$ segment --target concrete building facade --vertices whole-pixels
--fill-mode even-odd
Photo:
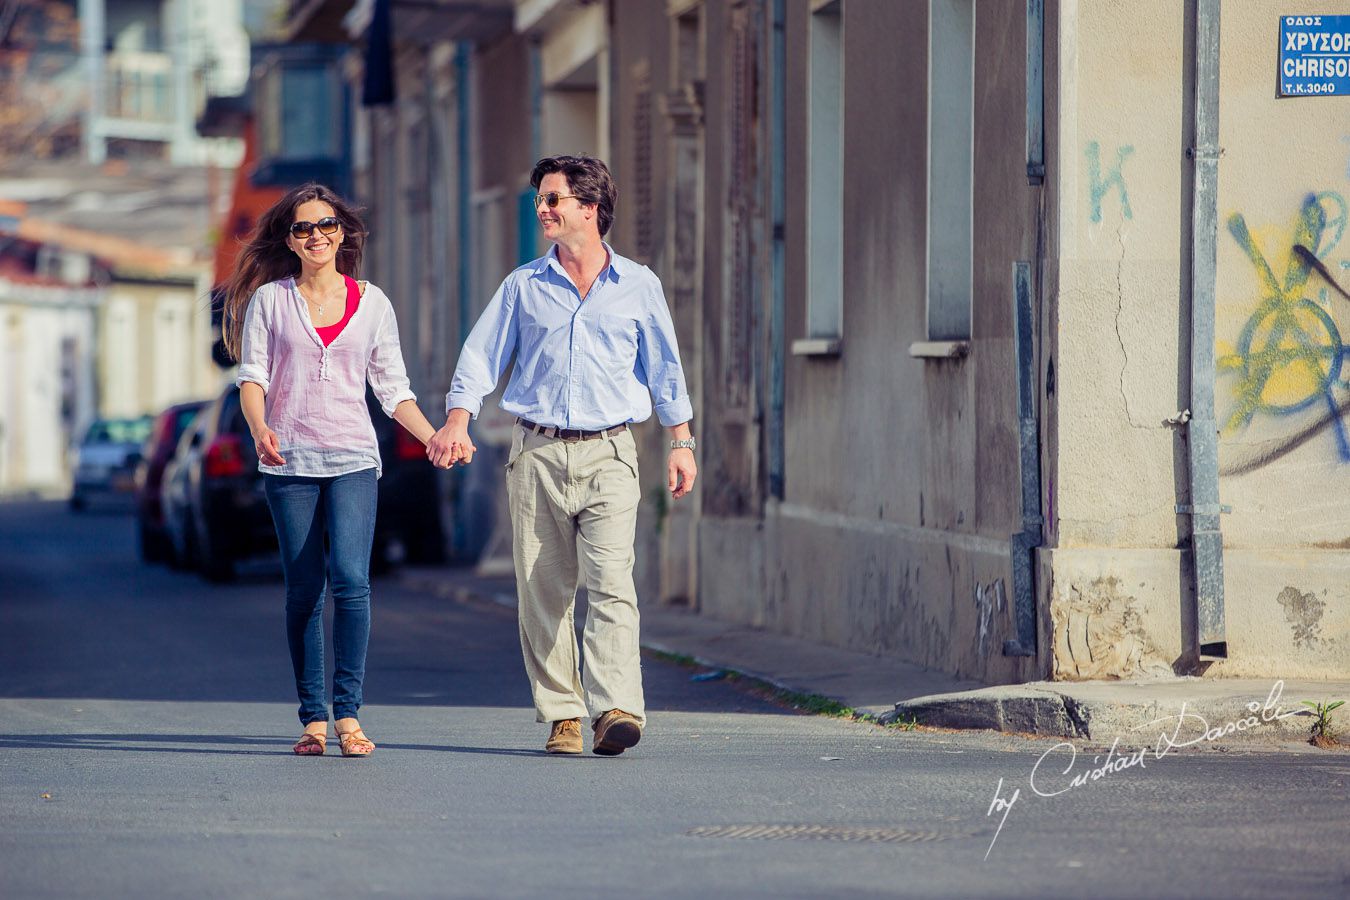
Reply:
[[[531,161],[544,154],[591,151],[609,160],[621,188],[612,244],[663,278],[693,391],[702,481],[691,502],[663,502],[662,436],[654,424],[639,428],[646,502],[639,528],[639,583],[643,601],[685,605],[705,615],[901,659],[987,682],[1176,676],[1344,677],[1350,669],[1346,526],[1334,492],[1350,456],[1340,338],[1346,299],[1347,144],[1319,127],[1344,98],[1276,98],[1280,15],[1277,4],[1102,0],[521,0],[515,3],[391,5],[395,99],[357,112],[356,187],[372,215],[371,276],[393,288],[419,394],[434,415],[464,334],[504,273],[539,250],[526,182]],[[486,465],[447,489],[462,529],[495,533],[472,550],[501,556],[498,470]],[[359,85],[370,62],[353,48],[344,77]],[[489,450],[503,425],[486,413],[477,433]],[[1214,110],[1204,100],[1207,62],[1218,62]],[[1197,346],[1191,328],[1212,313],[1214,328]],[[1313,1],[1303,13],[1335,15],[1338,3]],[[1217,148],[1206,142],[1196,111],[1217,128]],[[1305,132],[1297,153],[1270,152]],[[1202,467],[1205,446],[1217,446],[1212,474]]]
[[[1059,157],[1053,350],[1061,373],[1048,472],[1055,480],[1049,607],[1053,624],[1052,673],[1061,678],[1134,676],[1183,670],[1235,676],[1343,677],[1350,669],[1350,599],[1346,587],[1346,517],[1340,512],[1336,485],[1346,479],[1340,332],[1349,308],[1343,293],[1308,262],[1311,256],[1343,287],[1350,254],[1343,242],[1348,144],[1316,123],[1344,115],[1345,98],[1276,96],[1282,5],[1265,1],[1223,6],[1219,31],[1218,134],[1213,427],[1217,432],[1226,658],[1197,658],[1189,517],[1176,509],[1191,502],[1183,476],[1192,431],[1187,395],[1193,347],[1188,326],[1193,134],[1195,14],[1182,4],[1059,3],[1056,94]],[[1310,3],[1296,12],[1316,16],[1344,15],[1343,3]],[[1296,153],[1271,152],[1297,135]]]

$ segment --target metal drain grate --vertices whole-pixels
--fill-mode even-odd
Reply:
[[[893,843],[911,843],[939,841],[953,838],[958,835],[927,831],[918,831],[879,827],[858,827],[815,825],[739,825],[699,826],[684,833],[689,836],[741,839],[774,840],[808,840],[850,842]]]

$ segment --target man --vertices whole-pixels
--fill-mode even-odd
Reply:
[[[447,398],[447,422],[427,447],[430,461],[442,467],[471,461],[475,449],[467,430],[514,353],[516,365],[500,406],[517,417],[507,467],[521,644],[539,722],[551,722],[548,753],[582,753],[581,717],[592,715],[593,753],[616,756],[639,742],[645,722],[638,639],[639,614],[633,577],[635,523],[640,494],[635,442],[628,425],[656,413],[671,435],[667,485],[675,500],[693,487],[697,472],[689,423],[692,413],[670,314],[658,279],[647,268],[616,254],[602,239],[612,224],[617,192],[606,164],[594,158],[563,156],[540,159],[532,171],[538,222],[553,247],[547,255],[515,270],[504,281],[464,345]],[[573,613],[578,582],[586,586],[590,607],[584,631],[585,671],[579,676]]]

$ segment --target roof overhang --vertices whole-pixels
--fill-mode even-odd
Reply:
[[[393,37],[395,42],[424,44],[445,41],[464,41],[481,44],[490,42],[512,31],[515,13],[515,0],[387,0],[391,5]],[[348,43],[360,38],[372,19],[376,0],[297,0],[287,23],[284,39],[290,42]]]

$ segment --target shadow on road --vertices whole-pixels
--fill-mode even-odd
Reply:
[[[122,734],[93,733],[89,734],[32,734],[0,736],[0,749],[32,749],[87,750],[101,752],[121,752],[258,756],[277,755],[291,757],[290,745],[276,735],[268,736],[153,734]],[[382,750],[396,750],[534,757],[548,757],[544,751],[529,749],[398,743],[380,741],[377,746]],[[341,757],[331,738],[328,755]]]
[[[74,514],[61,502],[0,503],[0,698],[203,702],[294,703],[293,681],[284,628],[284,587],[275,562],[248,563],[235,583],[211,584],[194,575],[139,561],[131,516]],[[396,577],[373,580],[372,628],[365,692],[365,705],[518,709],[532,717],[533,706],[520,655],[515,611],[490,604],[460,601],[402,587]],[[794,713],[747,694],[723,682],[691,682],[687,669],[644,659],[644,683],[649,711]]]

